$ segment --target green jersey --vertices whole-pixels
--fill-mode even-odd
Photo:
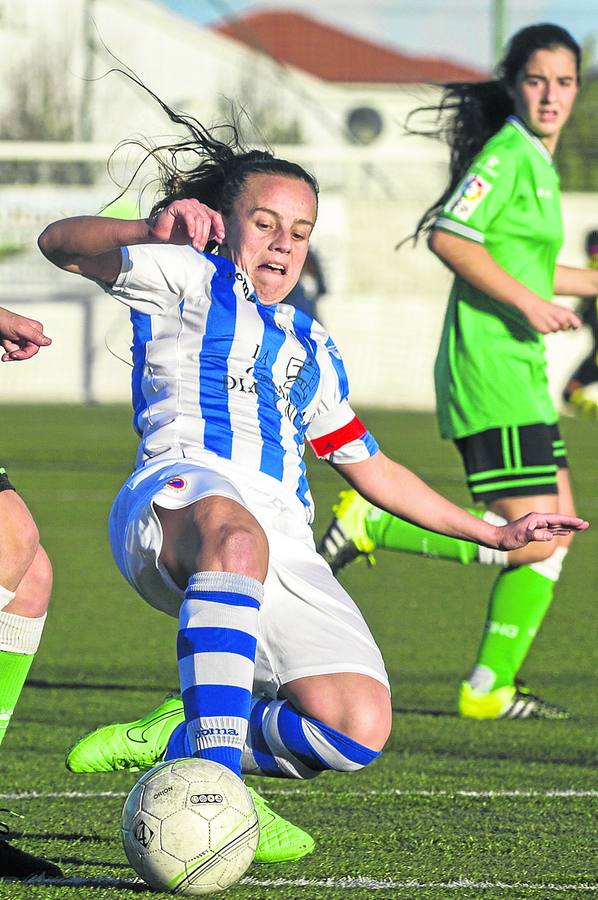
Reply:
[[[438,418],[443,437],[455,439],[498,427],[539,423],[554,424],[558,417],[549,394],[543,338],[518,310],[490,297],[457,275],[452,287],[435,369]],[[501,130],[486,143],[435,222],[434,227],[483,244],[498,265],[532,291],[547,300],[552,298],[555,264],[563,239],[558,176],[550,154],[540,140],[515,116],[510,116]]]

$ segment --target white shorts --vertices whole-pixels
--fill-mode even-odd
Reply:
[[[112,550],[119,569],[136,591],[151,605],[177,618],[183,592],[174,583],[159,560],[162,544],[162,529],[154,507],[181,508],[207,496],[223,496],[237,501],[251,512],[265,531],[269,544],[269,567],[258,622],[258,640],[254,686],[255,692],[275,697],[280,686],[300,677],[345,672],[368,675],[388,687],[389,683],[381,654],[358,608],[333,575],[328,565],[316,551],[310,526],[277,497],[257,489],[245,474],[234,473],[232,477],[188,461],[150,465],[134,473],[123,486],[112,507],[109,523]]]

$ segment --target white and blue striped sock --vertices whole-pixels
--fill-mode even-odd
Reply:
[[[252,577],[226,572],[198,572],[190,578],[180,610],[177,649],[180,683],[186,722],[186,735],[189,754],[222,763],[240,776],[242,750],[246,740],[255,662],[258,613],[263,595],[263,585]]]
[[[336,730],[313,718],[302,715],[287,701],[253,698],[247,739],[241,759],[242,774],[303,779],[313,778],[322,771],[331,770],[347,772],[357,771],[376,759],[380,753],[362,745]],[[183,723],[175,729],[170,738],[164,759],[171,759],[190,755],[190,747]]]
[[[242,770],[246,774],[305,779],[314,777],[322,771],[331,770],[342,772],[352,772],[361,769],[379,756],[381,751],[375,751],[355,741],[344,734],[314,718],[303,715],[296,710],[288,700],[269,700],[261,698],[253,701],[249,723],[249,730],[242,758]]]

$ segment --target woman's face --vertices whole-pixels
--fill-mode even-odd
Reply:
[[[310,236],[315,224],[317,209],[316,198],[309,184],[297,178],[269,173],[255,173],[248,176],[242,191],[235,202],[233,212],[225,221],[228,257],[249,276],[261,302],[270,305],[283,300],[297,282],[306,258]]]
[[[534,52],[519,72],[514,87],[511,92],[514,102],[515,112],[540,139],[552,154],[555,150],[561,130],[569,118],[579,89],[576,67],[576,58],[572,51],[564,47],[557,47],[550,49],[541,49]]]

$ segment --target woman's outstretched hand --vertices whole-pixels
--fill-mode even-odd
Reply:
[[[183,199],[172,202],[156,216],[149,220],[150,236],[159,242],[182,245],[191,244],[197,251],[202,251],[208,242],[213,240],[220,244],[224,240],[225,230],[221,214],[195,199]]]
[[[586,530],[590,523],[578,517],[547,513],[529,513],[503,526],[497,526],[497,549],[508,551],[520,549],[533,541],[545,542],[550,541],[559,536]]]

